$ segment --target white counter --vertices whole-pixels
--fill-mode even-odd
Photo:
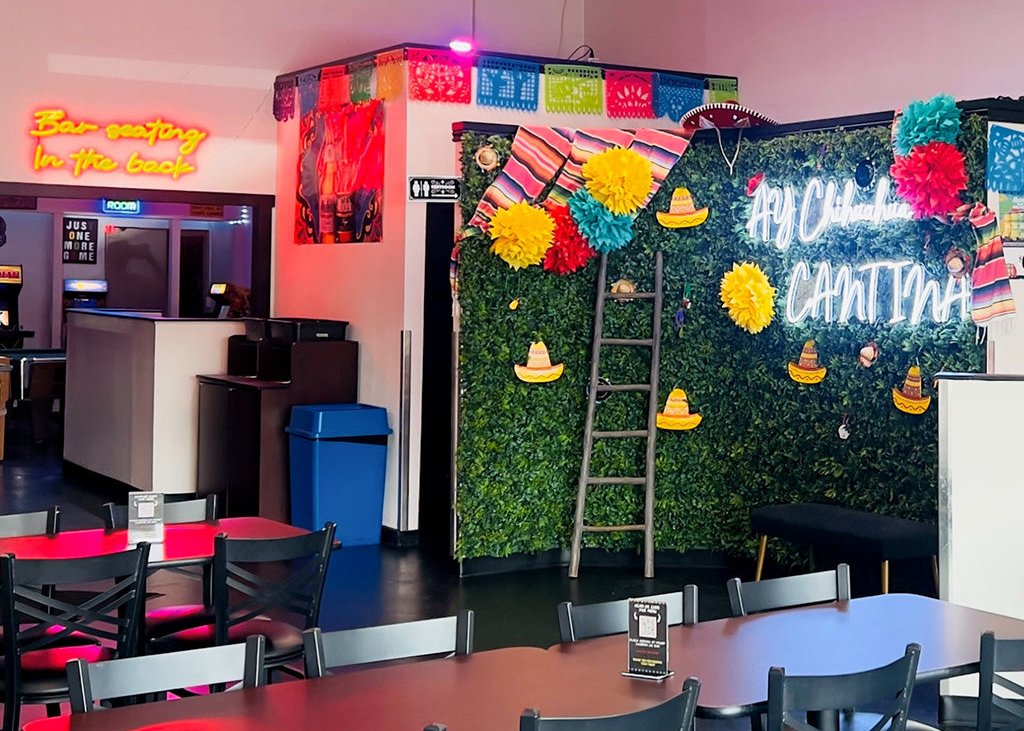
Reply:
[[[173,319],[147,314],[81,310],[68,312],[64,455],[66,461],[140,489],[172,493],[187,493],[196,491],[198,440],[198,373],[226,373],[228,336],[245,332],[241,320]]]

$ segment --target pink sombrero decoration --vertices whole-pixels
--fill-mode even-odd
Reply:
[[[769,117],[734,101],[728,101],[701,105],[687,112],[680,120],[680,126],[691,134],[696,131],[713,129],[716,134],[722,154],[728,166],[730,175],[733,173],[734,166],[739,153],[743,130],[765,125],[774,125],[778,123]],[[721,130],[739,129],[739,135],[734,153],[731,158],[726,154],[722,141]]]

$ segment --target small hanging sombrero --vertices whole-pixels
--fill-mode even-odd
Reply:
[[[528,383],[544,383],[556,380],[563,374],[564,364],[560,363],[552,365],[546,345],[541,341],[535,341],[531,345],[526,366],[515,364],[514,369],[517,377],[521,380]]]
[[[920,368],[912,365],[908,370],[902,389],[892,388],[892,396],[895,407],[905,413],[916,415],[923,414],[930,406],[931,396],[923,396],[921,389],[922,380]]]
[[[817,384],[823,380],[827,372],[827,368],[818,365],[818,357],[813,338],[804,343],[798,362],[789,362],[788,367],[789,377],[796,382],[804,384]]]
[[[656,419],[656,424],[658,428],[670,430],[687,430],[695,428],[702,421],[702,414],[690,414],[687,395],[682,388],[675,388],[669,394],[664,411],[657,414]]]
[[[686,113],[680,120],[680,125],[685,129],[691,130],[710,129],[745,129],[765,125],[776,125],[776,121],[767,116],[733,101],[701,105]]]
[[[670,204],[669,212],[657,211],[656,215],[658,222],[664,227],[671,229],[693,227],[704,223],[708,216],[709,209],[705,207],[699,209],[695,208],[692,196],[686,187],[679,187],[674,190]]]

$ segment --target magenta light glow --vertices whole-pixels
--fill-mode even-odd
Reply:
[[[472,40],[464,37],[459,37],[450,41],[449,48],[456,53],[463,54],[468,54],[473,52],[474,48],[474,44]]]

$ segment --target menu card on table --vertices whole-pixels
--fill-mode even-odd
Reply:
[[[667,627],[667,610],[665,602],[657,602],[631,598],[628,602],[629,621],[627,670],[621,674],[629,677],[661,681],[674,674],[668,668],[668,657],[669,651]]]
[[[141,542],[162,543],[164,538],[163,494],[146,492],[129,493],[128,512],[128,544],[136,544]]]

